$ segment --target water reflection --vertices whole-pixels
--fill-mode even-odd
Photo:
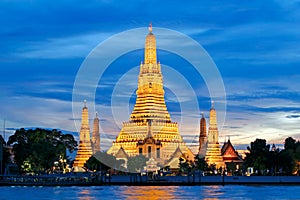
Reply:
[[[122,191],[120,191],[119,195],[127,198],[128,199],[149,199],[153,200],[164,199],[194,199],[196,198],[214,200],[225,198],[223,197],[226,196],[226,191],[224,186],[219,186],[212,185],[208,186],[140,186],[136,187],[136,186],[122,188]]]
[[[84,190],[80,190],[78,195],[80,200],[91,200],[92,198],[91,194],[91,190],[89,189],[82,189]]]
[[[1,186],[0,199],[23,199],[38,200],[42,199],[46,200],[67,199],[99,199],[104,200],[133,199],[182,199],[186,200],[191,199],[299,199],[300,195],[300,185],[277,185],[273,186],[263,185],[228,185],[222,186],[202,185],[200,186],[108,186],[72,187],[11,187]]]
[[[224,197],[225,191],[225,190],[224,186],[210,185],[212,186],[203,186],[202,195],[201,199],[210,200],[216,200],[220,198],[220,197]]]
[[[138,187],[128,187],[122,191],[122,196],[126,196],[127,199],[142,199],[140,200],[149,199],[153,200],[164,199],[179,199],[180,197],[176,192],[176,191],[178,188],[178,186],[150,186],[144,187],[146,186],[142,186]]]

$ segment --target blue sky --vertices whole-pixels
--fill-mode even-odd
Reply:
[[[289,135],[300,140],[300,67],[300,1],[295,0],[283,1],[169,1],[77,1],[28,1],[24,0],[8,1],[0,1],[0,45],[0,102],[2,106],[0,110],[0,120],[6,119],[6,135],[12,134],[15,128],[30,127],[58,128],[65,131],[76,132],[72,110],[72,92],[75,79],[82,63],[89,53],[99,44],[115,34],[128,30],[148,26],[149,22],[153,23],[155,35],[155,27],[167,28],[185,34],[201,44],[214,61],[223,79],[227,98],[227,108],[225,124],[220,129],[220,143],[229,137],[235,145],[248,144],[258,138],[267,139],[268,143],[281,144]],[[130,118],[124,114],[117,122],[111,122],[109,111],[111,103],[110,99],[114,84],[125,73],[130,72],[132,86],[137,86],[137,75],[134,70],[143,58],[143,51],[136,51],[120,57],[107,70],[104,77],[100,80],[96,95],[96,110],[89,110],[91,119],[97,110],[101,119],[101,133],[108,137],[101,142],[104,149],[110,146],[110,142],[117,135],[123,119]],[[211,100],[204,81],[198,77],[194,76],[192,68],[182,69],[179,65],[184,66],[188,64],[182,59],[163,51],[159,51],[158,56],[161,63],[175,68],[188,79],[198,98],[200,110],[208,116]],[[181,113],[179,97],[166,87],[166,99],[173,121],[178,120],[181,114],[186,115],[190,113]],[[182,130],[183,137],[188,143],[197,133],[199,115],[190,115],[191,121],[183,123],[183,127],[194,127],[191,130],[187,128]],[[129,113],[134,101],[134,93],[130,93],[130,100]]]

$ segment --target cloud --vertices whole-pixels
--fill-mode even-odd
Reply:
[[[15,54],[16,57],[29,58],[49,58],[51,59],[80,57],[82,58],[86,57],[91,50],[98,44],[102,41],[112,35],[108,33],[92,33],[83,35],[75,36],[60,38],[47,39],[47,41],[41,41],[28,44],[19,48]]]
[[[294,114],[286,116],[286,118],[291,119],[295,119],[296,117],[296,119],[299,118],[300,118],[300,114]]]

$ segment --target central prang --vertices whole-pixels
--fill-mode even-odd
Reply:
[[[123,122],[123,126],[112,146],[107,153],[111,154],[117,157],[120,154],[119,151],[123,151],[122,155],[127,155],[130,157],[139,155],[143,155],[150,159],[151,158],[155,159],[159,164],[164,166],[169,165],[175,160],[184,155],[192,161],[194,158],[193,154],[183,141],[180,135],[177,122],[172,122],[171,118],[166,106],[164,97],[163,78],[161,70],[161,64],[157,62],[156,41],[154,34],[152,32],[152,26],[150,23],[148,36],[146,36],[145,45],[144,61],[140,66],[140,70],[138,78],[138,88],[136,92],[137,96],[136,102],[133,110],[130,116],[130,122]]]

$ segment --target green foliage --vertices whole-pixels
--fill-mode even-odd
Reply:
[[[115,168],[117,161],[115,157],[105,152],[98,151],[92,156],[89,159],[85,164],[86,167],[90,170],[94,170],[98,171],[99,170],[106,171],[110,169]]]
[[[179,159],[179,172],[182,173],[186,174],[190,173],[193,167],[191,163],[190,162],[185,160],[181,157]]]
[[[296,140],[291,137],[289,137],[285,139],[284,145],[285,149],[281,152],[282,156],[281,155],[282,162],[287,163],[283,166],[283,170],[287,172],[287,174],[291,174],[295,172],[297,170],[296,167],[296,163],[300,161],[300,141],[296,142]]]
[[[294,151],[296,148],[296,140],[291,137],[289,137],[285,139],[285,141],[284,146],[285,150],[290,150]]]
[[[300,148],[300,143],[290,137],[285,139],[284,145],[285,149],[280,151],[277,149],[273,151],[270,151],[270,145],[266,145],[266,140],[262,139],[256,139],[253,143],[252,141],[249,148],[248,146],[249,153],[246,154],[245,164],[244,162],[245,167],[254,167],[254,171],[257,171],[259,175],[291,175],[295,172],[296,162],[299,161],[300,155],[299,156]]]
[[[200,158],[201,157],[197,154],[195,157],[195,161],[194,165],[195,163],[195,168],[202,171],[206,171],[208,168],[209,167],[204,157]]]
[[[127,167],[129,172],[140,172],[146,164],[147,158],[145,156],[141,155],[138,155],[134,157],[130,157],[128,160]]]
[[[26,162],[26,170],[22,172],[29,172],[28,166],[30,166],[30,170],[35,173],[43,173],[49,170],[53,167],[54,161],[56,161],[61,157],[66,158],[66,150],[73,152],[77,148],[77,143],[72,135],[68,134],[62,134],[62,132],[55,129],[51,130],[40,129],[38,128],[34,130],[31,129],[27,130],[21,128],[14,133],[14,135],[10,136],[8,141],[8,145],[13,145],[13,150],[15,157],[15,161],[18,166],[22,171],[22,167]]]
[[[266,144],[266,140],[262,139],[257,139],[253,142],[251,142],[250,147],[246,147],[249,151],[250,152],[246,154],[246,158],[245,163],[247,167],[254,167],[254,170],[256,170],[259,172],[266,170],[267,170],[267,160],[270,147],[271,146]]]

